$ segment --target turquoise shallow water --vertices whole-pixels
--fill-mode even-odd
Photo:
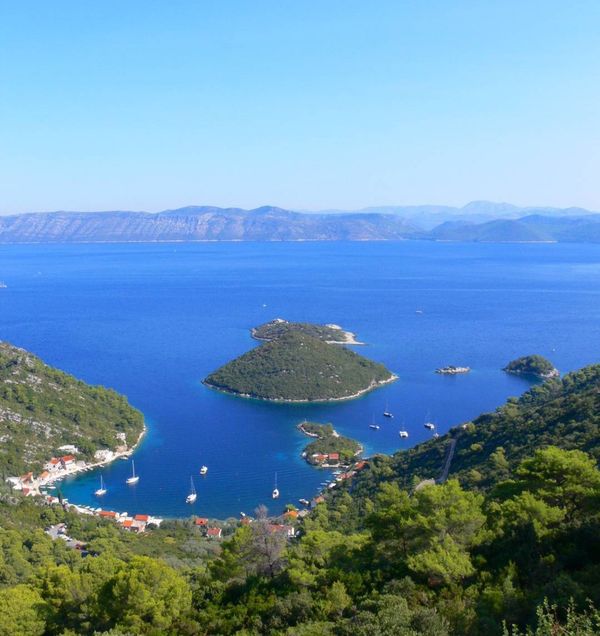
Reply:
[[[529,388],[526,380],[505,375],[500,369],[511,358],[534,351],[550,357],[563,372],[600,360],[600,246],[585,245],[492,245],[401,242],[397,243],[245,243],[0,246],[0,279],[9,286],[0,291],[0,338],[31,350],[48,362],[91,382],[121,390],[144,413],[150,429],[135,457],[140,482],[134,487],[125,486],[129,465],[121,460],[103,470],[109,491],[100,504],[105,508],[170,516],[204,515],[224,518],[266,503],[275,513],[287,502],[314,495],[326,475],[306,465],[298,456],[306,440],[294,427],[303,418],[332,422],[339,432],[360,439],[368,452],[392,452],[427,438],[423,422],[428,411],[441,431],[494,407]],[[249,335],[250,327],[273,318],[339,323],[368,344],[357,351],[384,363],[401,377],[398,381],[355,401],[326,405],[282,405],[243,400],[211,391],[199,381],[222,363],[256,345]],[[89,473],[66,482],[62,491],[74,502],[98,505],[93,495],[99,475]],[[196,475],[202,463],[210,467],[206,478],[195,477],[199,497],[193,507],[185,504],[190,474]],[[448,378],[432,372],[444,364],[467,364],[474,370],[468,375]],[[274,506],[270,496],[276,471],[282,495]],[[387,401],[396,418],[390,421],[380,417]],[[375,432],[367,428],[374,414],[382,428]],[[403,423],[411,435],[405,442],[397,434]]]

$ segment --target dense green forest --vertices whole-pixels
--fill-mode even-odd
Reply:
[[[271,341],[267,342],[235,359],[208,376],[204,382],[209,386],[243,396],[282,401],[321,401],[348,398],[393,379],[393,374],[382,365],[371,361],[343,347],[327,344],[318,338],[292,330]]]
[[[115,434],[124,433],[128,445],[133,445],[143,429],[143,418],[140,412],[132,408],[124,397],[103,387],[90,386],[72,376],[44,364],[41,360],[30,353],[4,342],[0,342],[0,462],[0,475],[4,476],[21,474],[27,470],[39,470],[61,445],[74,444],[79,448],[81,458],[91,458],[95,450],[103,448],[114,449],[119,442]]]
[[[273,527],[262,509],[252,523],[230,528],[221,545],[205,538],[191,522],[173,522],[138,537],[103,521],[74,516],[58,507],[44,507],[4,494],[0,514],[0,635],[142,634],[349,635],[515,635],[548,636],[558,634],[586,636],[600,633],[600,532],[599,434],[600,366],[593,366],[539,386],[495,411],[411,451],[374,459],[348,485],[335,490],[300,523],[298,539],[289,541]],[[88,557],[45,535],[44,526],[65,520],[71,535],[87,542]],[[422,479],[439,477],[451,442],[457,443],[448,481],[434,485],[420,483]]]
[[[503,370],[509,373],[535,376],[544,379],[548,379],[559,375],[553,364],[547,359],[542,356],[536,354],[534,355],[524,356],[509,362]]]
[[[346,341],[346,332],[338,328],[326,325],[319,325],[311,323],[307,323],[291,322],[280,319],[276,319],[252,329],[252,336],[257,339],[267,341],[274,340],[291,331],[295,331],[327,341],[331,342],[342,343]]]

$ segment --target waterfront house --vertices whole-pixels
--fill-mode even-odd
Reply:
[[[328,460],[330,463],[335,462],[335,463],[339,463],[339,458],[340,460],[339,453],[330,453],[328,456]]]
[[[117,513],[113,511],[110,511],[102,510],[99,512],[99,516],[103,518],[110,519],[116,519],[117,517]]]
[[[62,457],[61,456],[60,461],[63,467],[66,468],[70,466],[74,463],[75,459],[76,458],[72,455],[66,455]]]
[[[220,528],[215,527],[211,527],[207,529],[206,537],[220,539],[222,535],[222,529]]]
[[[195,523],[196,526],[203,527],[207,527],[208,523],[208,519],[206,518],[196,518]]]
[[[61,460],[55,457],[52,457],[50,461],[45,464],[44,467],[47,470],[51,472],[59,470],[62,466]]]

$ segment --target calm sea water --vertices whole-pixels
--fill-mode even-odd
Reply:
[[[491,245],[402,242],[397,243],[243,243],[23,246],[0,246],[0,278],[9,288],[0,290],[0,338],[33,351],[47,362],[90,382],[122,391],[144,414],[150,430],[134,458],[141,481],[134,487],[125,486],[130,464],[121,460],[102,470],[109,490],[100,505],[92,494],[100,477],[92,472],[70,480],[62,489],[71,501],[123,511],[171,516],[201,515],[223,517],[251,511],[263,502],[275,513],[287,502],[314,495],[328,475],[304,464],[299,455],[307,440],[295,428],[301,418],[332,422],[338,431],[362,441],[368,453],[389,452],[418,443],[430,434],[422,426],[428,412],[442,432],[527,390],[527,381],[504,374],[499,368],[516,356],[535,352],[550,357],[563,372],[600,360],[600,246],[585,245]],[[204,387],[200,380],[220,365],[256,345],[248,329],[277,316],[296,321],[333,322],[355,332],[367,345],[356,350],[386,365],[401,377],[397,382],[354,401],[329,405],[277,405],[225,396]],[[454,378],[435,375],[434,368],[448,364],[466,364],[474,371]],[[199,497],[193,506],[184,504],[193,473]],[[276,472],[282,496],[274,505],[270,498]],[[387,403],[396,416],[392,421],[380,416]],[[411,438],[401,441],[397,432],[404,424]],[[197,475],[202,463],[210,468],[205,479]],[[373,417],[382,425],[378,432],[368,428]]]

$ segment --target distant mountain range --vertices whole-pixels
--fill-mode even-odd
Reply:
[[[155,213],[120,211],[92,212],[50,212],[0,216],[0,243],[51,242],[75,243],[82,242],[221,241],[338,241],[423,239],[428,240],[498,242],[600,242],[600,214],[579,208],[521,208],[505,203],[473,202],[461,208],[442,206],[414,206],[369,208],[358,211],[329,210],[318,212],[301,212],[266,206],[250,210],[204,206],[192,206]]]

